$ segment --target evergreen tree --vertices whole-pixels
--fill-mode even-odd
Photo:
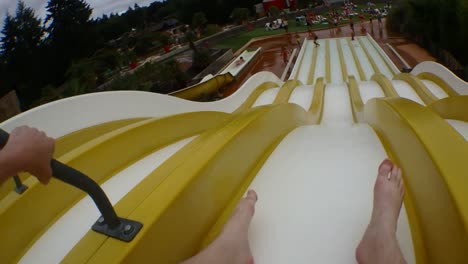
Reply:
[[[19,1],[16,11],[15,16],[7,15],[4,21],[3,31],[2,29],[3,36],[1,39],[1,54],[2,58],[4,75],[1,81],[1,85],[5,92],[12,89],[16,89],[20,96],[24,99],[26,104],[30,103],[34,99],[40,96],[40,87],[36,86],[41,83],[42,77],[39,64],[40,56],[41,43],[44,31],[41,25],[41,20],[36,17],[33,9],[25,6],[24,2]]]
[[[46,8],[48,12],[45,23],[48,24],[47,31],[48,35],[47,42],[49,49],[49,60],[53,63],[50,67],[53,71],[55,84],[63,81],[65,72],[71,64],[72,61],[90,55],[97,46],[96,39],[93,35],[90,18],[92,11],[89,5],[83,0],[49,0]]]

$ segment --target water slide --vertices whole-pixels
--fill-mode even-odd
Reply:
[[[354,250],[367,225],[372,207],[372,190],[378,163],[389,156],[402,168],[407,192],[398,225],[397,236],[407,263],[466,263],[468,214],[466,168],[463,160],[468,154],[465,125],[468,121],[464,88],[452,88],[452,75],[431,70],[401,76],[368,36],[353,42],[347,39],[324,39],[317,50],[309,40],[303,46],[289,80],[284,82],[269,72],[256,73],[232,96],[218,102],[198,103],[167,96],[142,92],[111,92],[86,95],[65,99],[31,110],[3,123],[0,127],[8,131],[22,124],[39,127],[58,140],[55,158],[87,174],[104,189],[119,216],[139,221],[144,225],[133,241],[126,243],[94,232],[89,228],[100,216],[90,197],[54,179],[48,186],[40,186],[35,178],[21,175],[29,190],[21,195],[14,193],[11,181],[3,185],[0,194],[0,227],[8,241],[0,251],[1,262],[40,263],[92,263],[141,262],[176,263],[196,253],[216,237],[242,195],[250,188],[257,190],[259,201],[249,233],[252,250],[256,263],[354,263]],[[31,223],[20,219],[35,219]]]

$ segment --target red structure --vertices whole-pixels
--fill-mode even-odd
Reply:
[[[263,4],[265,12],[268,12],[270,7],[273,6],[275,6],[282,10],[282,9],[289,8],[295,8],[296,1],[294,0],[263,0]]]

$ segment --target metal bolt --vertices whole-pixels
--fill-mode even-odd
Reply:
[[[128,224],[124,226],[124,234],[128,235],[129,234],[133,232],[134,228],[134,227]]]
[[[98,219],[98,223],[102,225],[103,223],[104,225],[104,219],[102,216]]]

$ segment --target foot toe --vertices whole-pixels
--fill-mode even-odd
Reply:
[[[246,196],[246,198],[252,200],[256,202],[258,199],[257,193],[253,190],[249,190]]]
[[[393,168],[393,164],[389,159],[385,159],[380,165],[378,171],[379,176],[384,177],[388,179],[388,177],[391,172]]]

